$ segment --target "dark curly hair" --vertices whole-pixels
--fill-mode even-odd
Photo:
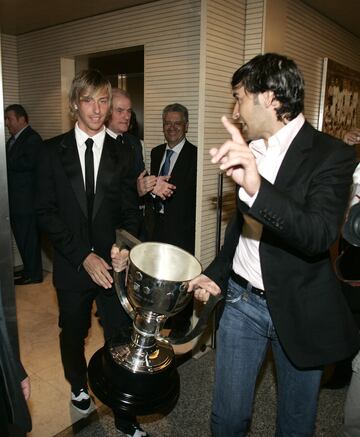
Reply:
[[[285,119],[292,120],[304,109],[304,81],[301,73],[294,61],[284,56],[274,53],[267,53],[265,54],[256,56],[241,67],[234,73],[231,82],[232,88],[236,88],[240,85],[244,87],[245,91],[255,94],[261,93],[267,91],[272,91],[276,100],[281,103],[280,107],[275,109],[279,121]]]

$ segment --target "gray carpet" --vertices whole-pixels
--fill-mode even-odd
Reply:
[[[214,352],[211,350],[198,359],[191,359],[180,366],[179,371],[181,379],[181,389],[179,401],[171,413],[166,416],[148,416],[138,418],[144,429],[153,437],[210,437],[209,420],[214,374]],[[249,436],[256,437],[269,437],[274,435],[276,412],[276,390],[272,366],[269,361],[264,367],[259,382],[255,402],[252,426]],[[335,390],[321,389],[320,396],[315,437],[335,437],[340,435],[346,389]],[[122,437],[123,435],[115,429],[112,415],[108,407],[102,407],[96,412],[55,437],[70,437],[74,435],[81,437],[106,437],[115,436]]]

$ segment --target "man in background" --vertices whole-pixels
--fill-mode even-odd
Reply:
[[[15,279],[15,285],[25,285],[43,282],[40,237],[37,224],[35,205],[36,168],[42,143],[41,136],[28,125],[28,115],[24,107],[18,104],[12,104],[5,109],[5,122],[11,136],[6,144],[7,167],[9,202],[10,218],[13,234],[23,262],[23,270],[20,277]]]
[[[138,181],[138,191],[143,193],[150,192],[152,201],[150,205],[152,209],[153,228],[147,240],[166,243],[175,245],[193,254],[195,250],[196,185],[197,165],[197,148],[186,139],[186,134],[188,130],[189,117],[187,108],[179,103],[175,103],[166,106],[163,110],[162,116],[163,122],[163,131],[166,142],[152,149],[151,154],[151,176],[141,175]],[[167,326],[171,328],[170,336],[174,338],[183,337],[190,327],[193,305],[192,300],[184,310],[169,320]]]
[[[144,170],[144,164],[142,146],[139,138],[133,135],[128,132],[133,111],[132,110],[132,105],[130,96],[127,91],[117,88],[112,88],[112,109],[107,125],[107,133],[121,144],[128,144],[132,149],[134,156],[134,162],[136,177]]]

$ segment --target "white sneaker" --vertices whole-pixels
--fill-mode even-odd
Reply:
[[[79,392],[76,393],[72,392],[71,395],[71,403],[74,409],[75,409],[82,414],[88,414],[91,408],[91,397],[90,397],[86,388],[82,388]]]

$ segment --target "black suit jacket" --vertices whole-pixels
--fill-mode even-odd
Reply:
[[[25,432],[30,432],[32,427],[30,414],[21,387],[21,381],[25,379],[27,375],[21,363],[18,355],[15,351],[7,326],[7,319],[13,321],[13,312],[11,311],[7,314],[5,306],[3,306],[1,284],[0,285],[0,396],[8,409],[9,417],[6,418],[7,421],[18,426]],[[5,421],[5,417],[1,417],[0,420],[3,424]]]
[[[82,263],[91,250],[89,239],[86,197],[83,178],[75,137],[74,129],[67,133],[49,140],[45,142],[38,168],[38,185],[37,208],[40,227],[49,237],[54,247],[54,269],[53,276],[55,287],[62,289],[84,289],[95,286],[90,277],[82,267]],[[110,249],[115,240],[115,231],[119,226],[136,235],[140,220],[134,170],[131,151],[128,146],[120,147],[115,140],[106,133],[97,178],[92,220],[92,233],[94,248],[94,252],[110,263]]]
[[[142,146],[139,138],[133,135],[128,133],[124,133],[123,135],[124,143],[130,146],[131,149],[133,153],[134,158],[135,172],[137,176],[143,171],[145,167],[144,163],[143,156]]]
[[[164,202],[164,220],[159,241],[176,245],[194,254],[195,238],[196,191],[197,157],[197,147],[186,140],[173,168],[169,182],[175,185],[176,189],[173,195]],[[166,148],[166,144],[162,144],[151,150],[151,174],[158,175],[162,159]]]
[[[35,204],[36,174],[36,169],[42,144],[42,140],[39,134],[28,125],[19,136],[7,154],[8,191],[9,195],[9,205],[11,214],[26,214],[35,212],[34,202]],[[9,140],[7,146],[7,151],[8,149]]]
[[[337,238],[347,204],[354,166],[354,150],[340,141],[315,130],[306,122],[291,144],[277,175],[274,186],[263,178],[257,198],[250,208],[237,198],[237,212],[227,229],[223,248],[217,257],[205,271],[206,275],[213,279],[225,290],[243,223],[242,213],[246,213],[264,225],[259,249],[262,274],[269,310],[281,343],[290,359],[299,367],[314,367],[343,359],[359,350],[359,337],[358,330],[343,297],[330,262],[329,248]]]

